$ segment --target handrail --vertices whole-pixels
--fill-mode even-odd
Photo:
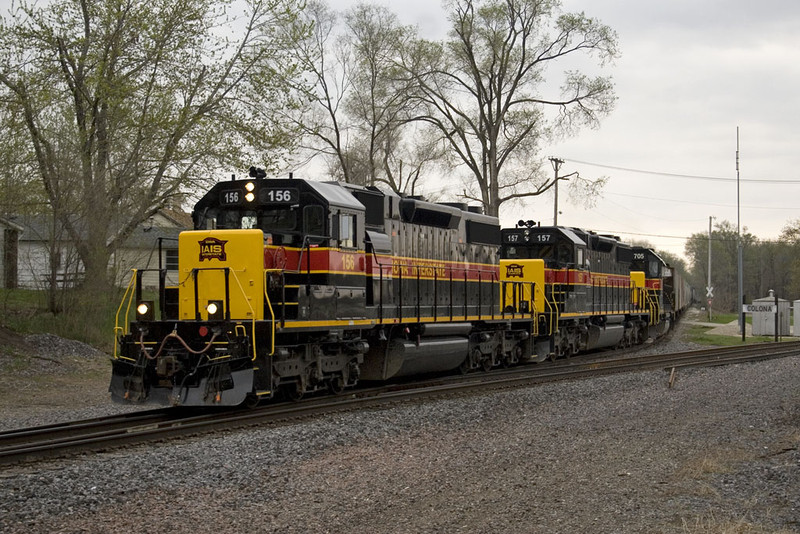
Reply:
[[[131,304],[134,294],[133,288],[137,273],[137,269],[132,269],[132,275],[121,301],[115,316],[115,323],[114,332],[115,336],[113,358],[118,359],[117,350],[118,343],[117,340],[117,333],[121,331],[123,335],[127,335],[127,327],[128,323],[127,318],[129,316]],[[119,316],[126,299],[128,299],[128,303],[125,314],[125,320],[123,323],[124,326],[119,326]]]
[[[257,339],[255,333],[255,312],[247,297],[247,294],[244,289],[234,269],[226,268],[233,273],[236,282],[240,290],[245,302],[248,306],[250,310],[251,318],[252,344],[253,350],[253,354],[252,361],[255,361],[257,357],[257,347],[256,349]],[[273,344],[274,342],[274,335],[273,337]],[[274,346],[273,351],[274,353]]]
[[[647,301],[647,309],[650,318],[649,323],[651,325],[655,325],[658,321],[658,317],[660,314],[660,310],[658,301],[653,294],[653,291],[646,288],[642,288],[643,290],[644,299]]]
[[[265,269],[263,274],[264,276],[264,285],[263,283],[264,291],[264,295],[266,303],[270,313],[271,321],[271,344],[270,355],[274,355],[275,351],[275,317],[274,310],[272,306],[271,301],[268,294],[268,282],[267,277],[269,273],[274,272],[281,272],[281,269]]]
[[[557,303],[554,298],[552,301],[548,299],[546,293],[540,288],[538,289],[542,292],[543,300],[549,309],[549,314],[555,319],[550,322],[548,335],[553,335],[555,331],[555,325],[557,325],[560,318],[560,312]]]

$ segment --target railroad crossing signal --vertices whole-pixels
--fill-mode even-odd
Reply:
[[[706,295],[709,299],[713,298],[713,293],[714,287],[712,286],[706,286]]]

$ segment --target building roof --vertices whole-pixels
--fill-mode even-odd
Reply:
[[[18,224],[7,219],[3,218],[0,217],[0,226],[11,229],[19,231],[23,231],[23,227]]]
[[[177,244],[177,238],[180,232],[187,229],[191,229],[191,217],[187,214],[171,210],[163,210],[158,213],[176,225],[167,227],[153,225],[152,222],[145,222],[135,229],[124,243],[123,248],[140,248],[147,249],[157,246],[157,241],[160,237],[165,241],[164,246],[168,248],[173,248],[177,245],[170,247],[169,242],[173,241]],[[59,241],[65,242],[70,241],[68,234],[59,226],[54,229],[52,217],[48,215],[12,215],[5,219],[0,219],[0,225],[4,221],[12,227],[21,231],[20,242],[40,242],[52,240],[54,234]]]

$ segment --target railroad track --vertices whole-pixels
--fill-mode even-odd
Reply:
[[[793,341],[645,356],[607,357],[600,355],[473,374],[465,376],[447,376],[410,383],[385,385],[377,388],[362,388],[337,397],[314,398],[298,403],[279,403],[253,409],[204,410],[171,408],[143,411],[79,421],[0,432],[0,465],[59,457],[128,446],[178,437],[306,418],[327,413],[383,406],[392,403],[423,399],[431,397],[526,386],[539,383],[650,369],[664,369],[671,371],[669,381],[670,386],[677,370],[689,367],[723,365],[800,355],[800,341]]]

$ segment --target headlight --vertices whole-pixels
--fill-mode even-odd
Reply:
[[[247,194],[246,192],[245,198],[247,202],[253,202],[255,198],[255,197],[254,193],[250,192],[248,192]]]
[[[208,321],[217,320],[224,320],[224,310],[223,301],[219,300],[212,300],[207,303],[206,309],[208,316]]]
[[[150,321],[154,320],[154,303],[151,301],[141,301],[136,308],[137,315],[137,319],[141,321]]]
[[[250,192],[254,191],[255,187],[255,186],[253,182],[247,182],[245,185],[245,189],[249,192]]]

